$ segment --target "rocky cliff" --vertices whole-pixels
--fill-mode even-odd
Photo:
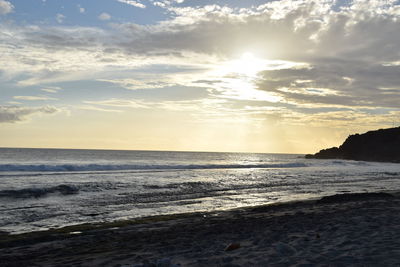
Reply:
[[[306,155],[306,158],[329,159],[337,158],[342,159],[358,160],[369,161],[396,162],[400,163],[400,127],[395,127],[397,128],[382,129],[361,134],[350,135],[341,146],[332,148],[324,149],[315,154]]]

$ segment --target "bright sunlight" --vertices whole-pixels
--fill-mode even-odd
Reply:
[[[217,67],[217,69],[212,74],[222,81],[219,88],[216,88],[223,96],[231,99],[248,100],[262,101],[277,102],[281,100],[281,98],[265,91],[258,90],[255,84],[259,72],[266,69],[270,69],[278,64],[282,64],[282,62],[271,61],[259,58],[254,54],[250,52],[244,52],[240,58],[225,62]]]

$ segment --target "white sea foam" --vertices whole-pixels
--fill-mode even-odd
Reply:
[[[178,169],[176,170],[204,169],[222,169],[255,168],[290,168],[307,167],[307,164],[294,162],[293,163],[277,164],[207,164],[201,165],[197,164],[181,165],[147,165],[125,164],[121,165],[115,164],[61,164],[52,165],[40,164],[35,165],[31,164],[0,164],[0,172],[12,172],[16,171],[21,172],[59,172],[82,171],[95,171],[140,170],[171,170]]]

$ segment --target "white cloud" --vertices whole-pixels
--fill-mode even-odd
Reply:
[[[57,98],[54,98],[46,96],[15,96],[12,98],[20,100],[33,101],[38,101],[53,100],[57,100]]]
[[[99,101],[84,101],[85,104],[114,107],[125,108],[150,108],[155,105],[153,104],[155,103],[150,103],[140,100],[135,100],[119,99],[113,98],[111,99]]]
[[[43,88],[40,90],[48,93],[56,93],[61,90],[63,89],[60,87],[53,86],[49,86],[44,88]]]
[[[4,0],[0,0],[0,15],[4,15],[12,12],[14,8],[14,6],[8,1]]]
[[[104,12],[102,13],[98,16],[98,20],[99,19],[103,21],[110,20],[111,18],[111,16],[107,13]]]
[[[7,103],[10,105],[22,105],[22,103],[15,101],[8,101]]]
[[[77,5],[77,6],[79,13],[84,14],[86,12],[85,7],[84,9],[81,5]]]
[[[65,15],[58,13],[56,16],[56,21],[61,24],[62,23],[63,23],[66,17]]]
[[[98,81],[113,83],[130,90],[138,90],[149,89],[162,88],[164,87],[174,85],[166,81],[162,81],[153,76],[151,78],[139,80],[140,79],[98,79]]]
[[[128,0],[116,0],[119,2],[134,6],[140,8],[144,8],[142,9],[146,8],[146,6],[138,1]]]
[[[159,1],[153,1],[153,5],[156,6],[163,8],[169,9],[174,3],[180,4],[184,2],[184,0],[163,0]]]
[[[95,106],[89,105],[82,105],[78,107],[79,109],[84,110],[94,111],[99,112],[97,111],[104,112],[110,112],[119,113],[123,112],[122,110],[112,109],[107,109]]]
[[[0,106],[0,123],[13,123],[25,120],[30,116],[34,114],[53,114],[60,111],[59,109],[53,106],[33,107],[10,106]]]
[[[154,4],[152,5],[157,6],[162,8],[166,8],[167,6],[168,5],[163,2],[156,1],[152,3]]]

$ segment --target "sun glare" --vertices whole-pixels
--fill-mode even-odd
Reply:
[[[217,89],[221,92],[224,97],[243,100],[254,100],[276,102],[280,101],[280,98],[265,91],[258,90],[255,85],[256,78],[259,72],[267,69],[271,69],[271,65],[276,65],[277,62],[259,58],[254,54],[250,52],[244,52],[239,58],[227,61],[217,67],[217,68],[213,74],[216,75],[221,82],[220,84],[221,88]]]
[[[255,77],[259,71],[263,70],[268,64],[268,61],[256,57],[253,53],[249,52],[246,52],[242,54],[242,56],[238,59],[237,59],[227,62],[226,66],[226,71],[233,73],[250,77]]]

